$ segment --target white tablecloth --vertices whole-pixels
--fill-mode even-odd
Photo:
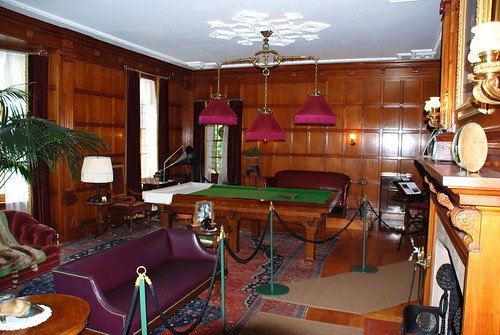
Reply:
[[[213,185],[211,183],[207,183],[189,182],[190,183],[181,184],[169,187],[161,188],[142,192],[142,196],[144,201],[149,203],[158,204],[170,204],[172,201],[173,195],[178,194],[188,194],[207,189]]]

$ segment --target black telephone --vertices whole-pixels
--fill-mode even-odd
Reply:
[[[421,190],[418,187],[415,182],[411,181],[400,181],[398,182],[397,182],[400,187],[401,190],[407,195],[419,195],[421,194]]]

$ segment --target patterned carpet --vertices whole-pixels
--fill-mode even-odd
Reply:
[[[269,282],[270,278],[270,242],[267,235],[262,248],[250,262],[243,264],[237,262],[229,256],[227,260],[228,271],[225,286],[225,294],[226,334],[237,335],[248,321],[252,319],[258,312],[264,312],[299,318],[303,318],[307,310],[306,306],[297,305],[265,299],[255,292],[256,287]],[[287,234],[274,233],[274,282],[284,284],[319,277],[326,257],[332,252],[336,240],[317,246],[316,261],[308,262],[304,260],[304,243]],[[124,226],[114,231],[115,235],[108,233],[95,239],[91,237],[67,244],[61,245],[62,255],[62,264],[76,259],[81,258],[143,235],[157,229],[161,228],[161,223],[157,221],[150,227],[138,224],[131,234]],[[204,335],[220,334],[222,327],[222,310],[221,291],[212,294],[208,308],[200,324],[191,334]],[[187,328],[192,322],[198,318],[207,292],[196,298],[169,319],[169,324],[180,331]],[[20,296],[48,293],[55,293],[51,272],[21,284],[16,293]],[[258,241],[251,238],[248,233],[242,232],[240,238],[240,251],[237,257],[246,258],[254,250]],[[155,335],[165,335],[171,333],[162,324],[150,334]]]

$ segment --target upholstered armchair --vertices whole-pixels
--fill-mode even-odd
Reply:
[[[17,278],[13,278],[12,270],[8,268],[0,269],[0,291],[15,286],[20,283],[36,277],[48,272],[53,268],[60,264],[60,248],[54,243],[57,235],[54,229],[46,225],[40,223],[29,214],[21,211],[13,210],[3,210],[4,217],[7,221],[8,232],[21,246],[28,246],[35,249],[43,251],[44,256],[37,260],[37,271],[35,271],[28,265],[20,265],[17,268]]]
[[[139,200],[142,193],[135,192],[126,186],[125,169],[123,164],[113,165],[113,181],[111,184],[111,200],[112,204],[108,207],[108,216],[110,220],[113,215],[120,215],[124,218],[128,225],[130,230],[133,230],[133,223],[135,219],[146,217],[147,219],[147,223],[150,224],[151,211],[152,205]]]

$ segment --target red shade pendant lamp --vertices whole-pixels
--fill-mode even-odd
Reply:
[[[258,115],[247,130],[246,135],[246,140],[263,140],[264,142],[271,141],[285,141],[285,132],[276,119],[272,113],[272,111],[266,108],[262,108],[264,109],[259,109]]]
[[[306,101],[294,118],[294,123],[297,125],[336,125],[336,116],[331,109],[325,99],[323,94],[318,90],[317,85],[318,65],[318,61],[316,58],[315,63],[315,90],[309,93]]]
[[[271,141],[285,141],[285,132],[276,119],[273,114],[271,110],[267,108],[267,97],[268,87],[267,83],[268,81],[269,71],[266,67],[263,71],[265,81],[264,90],[264,108],[259,109],[258,114],[256,118],[247,130],[246,135],[246,140],[263,140],[264,142]]]
[[[211,99],[204,110],[200,113],[199,118],[199,124],[206,125],[237,125],[237,117],[233,111],[230,107],[227,102],[226,97],[220,94],[220,70],[222,63],[217,64],[218,69],[217,84],[217,93],[212,95]]]

